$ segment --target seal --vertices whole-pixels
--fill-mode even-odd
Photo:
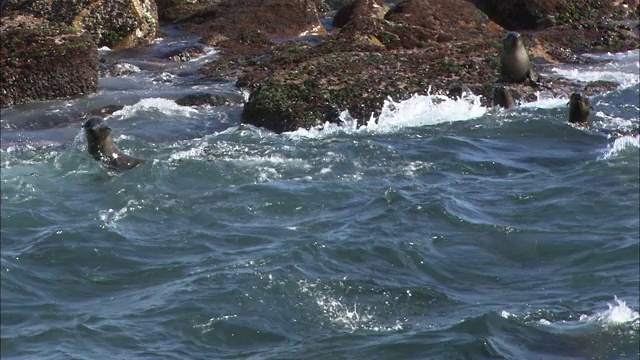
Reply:
[[[513,98],[512,93],[508,89],[503,86],[495,86],[493,92],[493,106],[500,106],[504,108],[509,109],[513,108],[517,106]]]
[[[500,81],[505,82],[523,83],[528,80],[537,85],[537,78],[531,67],[529,57],[524,47],[520,34],[516,32],[509,32],[503,40],[503,48],[500,53],[501,71],[501,77]]]
[[[95,160],[100,161],[112,170],[119,171],[130,170],[144,163],[144,160],[129,156],[119,151],[113,142],[111,134],[111,130],[107,125],[103,118],[96,116],[92,116],[81,126],[84,130],[88,148],[88,152]]]
[[[591,125],[590,124],[587,119],[591,109],[591,106],[588,98],[583,96],[579,93],[574,93],[570,96],[569,107],[569,123],[575,123]]]

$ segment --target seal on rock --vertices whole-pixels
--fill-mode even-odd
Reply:
[[[569,107],[569,122],[574,123],[589,124],[587,118],[590,112],[591,106],[588,98],[583,96],[579,93],[574,93],[570,96]]]
[[[524,47],[520,34],[516,32],[509,32],[503,40],[503,48],[500,53],[501,71],[501,77],[500,81],[505,82],[523,83],[527,80],[531,81],[533,84],[537,84],[536,76],[531,67],[529,57]]]
[[[493,106],[500,106],[504,108],[509,109],[513,108],[517,106],[510,91],[503,86],[495,86],[493,92]]]
[[[81,126],[84,130],[89,153],[95,160],[100,161],[112,170],[121,171],[132,169],[144,163],[144,160],[129,156],[119,151],[113,142],[111,134],[111,130],[107,125],[103,118],[96,116],[92,116]]]

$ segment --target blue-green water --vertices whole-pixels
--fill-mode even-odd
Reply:
[[[195,80],[197,76],[172,77],[170,68],[160,82],[155,71],[142,69],[139,74],[101,80],[101,92],[79,100],[47,102],[2,111],[2,156],[1,354],[3,359],[609,359],[637,359],[639,354],[639,137],[611,138],[566,124],[566,98],[544,98],[510,112],[484,108],[472,97],[456,101],[437,97],[421,97],[388,106],[378,122],[358,130],[349,125],[278,135],[240,124],[241,107],[189,109],[170,100],[195,89],[242,97],[228,84],[211,84]],[[53,128],[25,128],[37,118],[70,117],[74,111],[115,102],[128,106],[107,119],[123,152],[152,160],[133,171],[112,175],[88,156],[78,120]],[[587,68],[555,69],[595,77],[617,76],[624,87],[592,98],[598,125],[610,128],[637,128],[639,107],[637,52],[612,56],[607,63]]]

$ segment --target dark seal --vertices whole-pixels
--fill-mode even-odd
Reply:
[[[503,47],[500,54],[501,70],[501,76],[500,81],[504,82],[523,83],[528,80],[533,84],[537,84],[537,78],[531,67],[529,57],[526,51],[519,33],[515,32],[509,32],[503,40]]]
[[[569,107],[569,122],[572,123],[590,125],[587,119],[591,109],[591,106],[588,98],[583,96],[579,93],[574,93],[570,96]]]
[[[513,108],[517,106],[510,91],[503,86],[495,86],[493,92],[493,106],[500,106],[504,108],[509,109]]]
[[[83,125],[88,147],[88,152],[95,160],[100,161],[112,170],[121,171],[132,169],[144,163],[145,160],[132,157],[120,152],[113,142],[111,131],[102,117],[92,116]]]

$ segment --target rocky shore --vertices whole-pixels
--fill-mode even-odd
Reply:
[[[252,92],[242,114],[243,122],[281,132],[341,121],[337,115],[345,109],[362,124],[379,112],[385,99],[404,100],[415,94],[440,93],[458,97],[466,90],[483,97],[485,104],[490,104],[495,83],[499,76],[499,53],[507,31],[519,31],[537,72],[552,64],[584,62],[581,52],[616,52],[638,48],[638,1],[558,0],[456,0],[446,1],[424,0],[385,1],[379,0],[332,1],[326,0],[160,0],[156,1],[120,0],[116,1],[94,1],[85,12],[63,7],[61,1],[14,1],[1,14],[2,107],[35,100],[66,97],[95,91],[98,74],[97,47],[105,45],[116,49],[146,45],[154,38],[159,23],[172,24],[187,32],[201,36],[201,43],[220,49],[220,58],[201,67],[200,72],[205,79],[234,81],[238,87]],[[614,83],[589,83],[549,77],[541,79],[542,86],[554,93],[583,92],[587,95],[618,86]],[[510,90],[516,100],[532,100],[541,88],[528,84],[502,84]],[[117,12],[127,8],[138,20],[114,22],[90,20],[90,15]]]

